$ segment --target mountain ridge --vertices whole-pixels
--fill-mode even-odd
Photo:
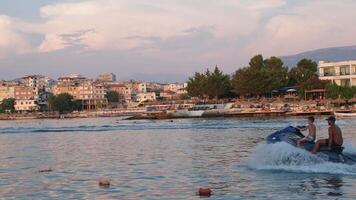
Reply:
[[[323,48],[302,52],[297,54],[284,56],[280,56],[281,60],[282,59],[286,66],[290,68],[294,67],[299,61],[300,60],[304,58],[311,59],[317,62],[322,61],[330,61],[332,62],[348,60],[356,60],[356,45],[353,45],[349,46],[345,46],[333,47]]]

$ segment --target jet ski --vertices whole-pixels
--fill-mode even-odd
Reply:
[[[297,141],[300,139],[305,137],[300,131],[297,127],[290,126],[283,129],[277,131],[269,135],[266,139],[267,143],[271,143],[269,144],[280,142],[285,142],[293,146],[297,147]],[[350,156],[343,154],[343,147],[336,149],[329,150],[326,146],[322,146],[319,153],[317,154],[324,154],[327,159],[332,162],[339,163],[349,164],[351,165],[356,164],[356,159],[350,157]],[[310,142],[306,141],[305,143],[301,144],[300,148],[302,148],[308,151],[312,150],[315,144],[315,142]]]

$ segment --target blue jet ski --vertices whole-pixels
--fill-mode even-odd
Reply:
[[[300,139],[305,137],[300,131],[299,129],[291,126],[285,128],[275,132],[269,135],[266,139],[267,143],[270,143],[285,142],[297,147],[297,141]],[[329,161],[337,163],[342,163],[349,164],[351,165],[356,164],[356,160],[355,159],[343,154],[343,147],[336,149],[329,150],[326,146],[322,146],[319,153],[326,155]],[[306,142],[302,144],[301,144],[300,148],[302,148],[308,151],[312,150],[315,144],[315,142]]]

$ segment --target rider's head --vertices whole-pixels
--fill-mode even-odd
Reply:
[[[335,118],[334,116],[330,116],[330,117],[325,120],[327,120],[329,125],[331,125],[335,124],[336,119]]]
[[[308,120],[310,123],[314,123],[315,120],[313,116],[309,116],[308,119]]]

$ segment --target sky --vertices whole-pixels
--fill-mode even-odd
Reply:
[[[356,26],[353,25],[356,18],[356,1],[352,0],[192,0],[25,0],[0,0],[0,79],[12,79],[28,74],[41,74],[56,78],[62,75],[75,73],[94,78],[97,74],[112,72],[120,79],[156,79],[162,81],[182,81],[195,72],[218,65],[227,73],[232,73],[237,69],[247,65],[250,58],[256,54],[283,56],[320,48],[356,45]]]

